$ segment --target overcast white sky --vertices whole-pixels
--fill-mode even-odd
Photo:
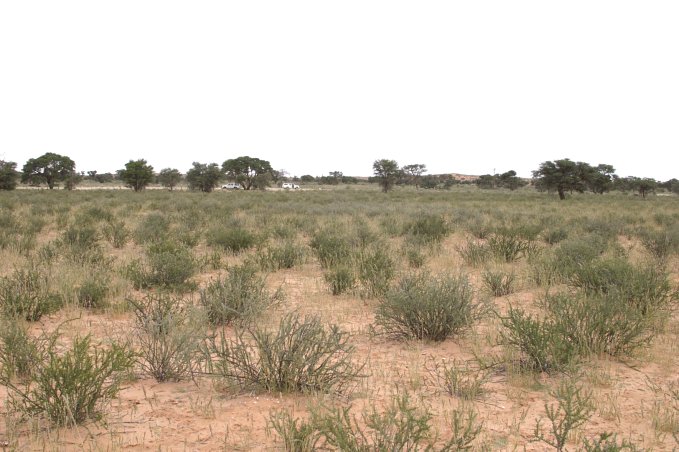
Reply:
[[[76,161],[78,170],[116,171],[131,159],[144,158],[158,170],[170,166],[186,172],[194,161],[210,163],[246,155],[269,160],[274,168],[287,170],[291,175],[322,175],[335,170],[358,176],[371,175],[374,159],[391,158],[400,164],[425,163],[430,173],[485,174],[513,169],[526,178],[542,161],[562,158],[614,165],[620,176],[635,175],[666,180],[679,175],[679,2],[675,0],[462,1],[280,0],[264,1],[82,0],[0,0],[0,159],[16,161],[20,168],[26,160],[49,151],[67,155]]]

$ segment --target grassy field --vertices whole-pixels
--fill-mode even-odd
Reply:
[[[679,447],[679,282],[679,200],[676,196],[574,195],[566,201],[526,189],[509,192],[457,187],[450,191],[400,189],[384,195],[374,186],[339,187],[329,190],[200,193],[153,191],[20,191],[0,193],[0,446],[4,450],[428,450],[672,450]]]

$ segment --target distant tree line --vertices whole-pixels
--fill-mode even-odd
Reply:
[[[651,178],[642,178],[633,176],[622,178],[615,174],[615,170],[613,166],[606,164],[601,164],[594,166],[584,162],[574,162],[567,158],[553,161],[544,161],[537,170],[533,171],[533,184],[537,190],[552,192],[556,192],[561,200],[566,199],[566,194],[576,192],[580,193],[589,192],[601,194],[614,190],[625,192],[630,191],[637,192],[641,197],[645,198],[647,194],[655,192],[656,189],[661,188],[673,193],[679,193],[679,181],[672,179],[665,182],[659,182]]]
[[[211,192],[224,180],[233,181],[246,190],[263,189],[274,183],[289,181],[326,185],[355,184],[359,182],[359,178],[346,176],[340,171],[332,171],[327,175],[315,177],[310,175],[289,178],[283,170],[274,170],[269,161],[247,156],[224,160],[223,164],[194,162],[184,176],[178,169],[165,168],[157,173],[145,159],[131,160],[115,173],[99,173],[95,171],[77,172],[75,163],[70,157],[52,153],[46,153],[38,157],[29,159],[19,172],[16,162],[0,160],[0,190],[14,190],[20,183],[36,186],[44,185],[50,189],[60,186],[71,191],[84,180],[94,181],[102,184],[119,181],[136,191],[143,191],[149,184],[155,183],[172,190],[184,181],[190,190]],[[447,189],[457,184],[474,184],[483,189],[504,189],[515,190],[530,184],[537,190],[557,193],[560,199],[566,199],[567,194],[589,192],[601,195],[610,191],[634,192],[643,198],[659,189],[679,195],[679,181],[675,178],[662,182],[649,178],[634,177],[618,177],[612,165],[600,164],[593,166],[584,162],[576,162],[566,159],[542,162],[538,169],[532,172],[532,180],[522,179],[512,170],[499,174],[484,174],[472,180],[457,180],[452,174],[428,175],[426,165],[418,163],[400,167],[395,160],[385,159],[376,160],[373,164],[373,177],[368,178],[369,183],[378,183],[385,193],[399,185],[409,185],[424,189]]]

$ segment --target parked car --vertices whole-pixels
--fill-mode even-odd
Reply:
[[[237,183],[228,183],[223,185],[220,187],[224,190],[237,190],[242,189],[241,185]]]
[[[283,189],[299,189],[300,187],[299,185],[292,183],[283,183],[282,186]]]

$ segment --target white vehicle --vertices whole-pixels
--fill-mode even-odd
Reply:
[[[222,185],[221,189],[226,190],[238,190],[242,188],[240,184],[236,183],[229,183]]]
[[[283,183],[282,186],[283,189],[299,189],[300,187],[299,185],[292,183]]]

